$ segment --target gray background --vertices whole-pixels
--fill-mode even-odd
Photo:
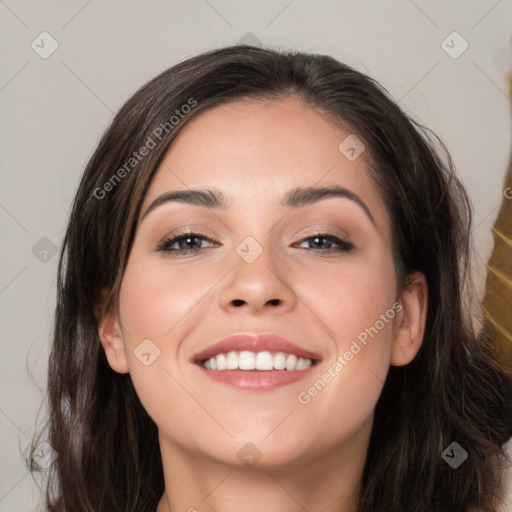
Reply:
[[[1,142],[0,226],[3,240],[0,255],[1,356],[0,361],[0,512],[29,510],[38,503],[38,490],[19,457],[34,429],[34,421],[45,391],[48,348],[55,298],[57,256],[52,253],[60,246],[71,202],[81,172],[113,115],[137,88],[163,70],[193,54],[243,40],[281,48],[293,48],[332,55],[379,80],[406,111],[439,134],[450,150],[459,173],[472,196],[475,210],[475,281],[481,294],[486,261],[492,249],[491,227],[502,197],[502,181],[508,163],[511,135],[510,108],[507,76],[512,67],[512,1],[502,0],[468,0],[317,1],[293,0],[237,2],[233,0],[149,1],[0,1],[0,35],[3,45],[3,64],[0,71]],[[40,56],[51,49],[51,38],[39,35],[46,30],[58,44],[57,50],[45,59]],[[449,35],[456,31],[464,39]],[[467,41],[468,48],[458,56]]]

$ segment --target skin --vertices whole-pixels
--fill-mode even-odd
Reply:
[[[272,102],[240,101],[205,111],[190,121],[173,143],[151,183],[141,210],[141,217],[155,198],[170,190],[205,187],[222,191],[232,203],[226,211],[175,202],[156,207],[139,223],[120,293],[118,313],[109,310],[99,322],[100,338],[113,371],[130,374],[143,405],[158,426],[166,488],[156,512],[200,510],[235,512],[355,511],[376,406],[390,365],[408,365],[422,344],[427,306],[427,285],[422,273],[411,274],[408,288],[397,290],[391,243],[391,221],[380,194],[368,175],[365,154],[351,162],[337,148],[348,134],[294,97]],[[194,354],[224,337],[237,332],[274,333],[322,356],[312,376],[272,391],[237,390],[209,380],[191,360]],[[308,404],[298,403],[298,393],[308,390],[365,329],[374,324],[397,301],[403,307]],[[349,189],[366,203],[375,221],[374,225],[361,207],[350,199],[333,197],[300,208],[282,209],[279,204],[286,192],[295,187],[335,185]],[[203,247],[195,253],[176,255],[155,251],[160,242],[184,228],[205,233],[214,243],[199,239],[173,248]],[[337,243],[322,239],[316,244],[303,240],[326,230],[354,243],[352,252],[334,252]],[[264,251],[249,265],[235,250],[248,235],[254,238]],[[143,339],[151,339],[161,354],[147,367],[133,353]],[[236,453],[250,441],[262,456],[252,466],[246,466]]]

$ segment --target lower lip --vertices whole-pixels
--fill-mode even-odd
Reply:
[[[316,363],[307,369],[291,371],[287,370],[208,370],[199,364],[198,367],[211,379],[222,384],[239,389],[258,391],[269,391],[296,382],[305,378],[315,369]]]

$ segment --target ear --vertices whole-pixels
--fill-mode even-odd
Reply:
[[[105,352],[109,364],[113,370],[119,373],[128,373],[129,370],[124,341],[122,335],[121,326],[114,308],[109,308],[101,317],[98,321],[98,331],[100,340]]]
[[[393,341],[390,364],[394,366],[401,366],[406,365],[413,360],[420,348],[423,341],[428,307],[428,285],[424,274],[420,272],[414,272],[409,275],[408,283],[400,295],[399,301],[402,306],[402,310],[396,315],[396,320],[394,337]]]

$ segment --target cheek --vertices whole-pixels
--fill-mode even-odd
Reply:
[[[389,368],[394,322],[398,305],[395,301],[394,275],[362,269],[354,269],[336,279],[318,276],[315,286],[309,285],[311,304],[322,321],[318,323],[323,327],[321,338],[326,339],[327,332],[331,343],[329,360],[322,362],[322,369],[315,377],[304,383],[297,398],[300,413],[305,418],[329,418],[323,422],[310,422],[310,435],[323,445],[333,438],[355,436],[362,426],[371,420],[377,402],[380,396]]]
[[[212,285],[212,280],[208,278],[203,268],[200,273],[196,268],[187,270],[183,267],[167,265],[163,261],[145,260],[141,258],[128,266],[122,285],[120,310],[125,328],[132,343],[142,338],[149,338],[161,341],[168,340],[175,337],[175,332],[180,330],[185,323],[205,306],[202,302]]]
[[[188,410],[187,417],[191,421],[195,414],[198,422],[205,421],[196,410],[190,407],[190,397],[184,392],[179,383],[183,381],[183,369],[178,362],[181,352],[181,340],[186,339],[192,323],[200,317],[207,301],[201,299],[205,297],[212,284],[204,272],[200,273],[196,270],[188,272],[155,259],[143,258],[134,253],[128,264],[122,284],[120,296],[120,312],[130,375],[137,393],[145,409],[157,425],[167,425],[170,432],[174,426],[169,421],[175,410]]]
[[[324,400],[332,405],[337,402],[351,403],[351,409],[367,408],[363,401],[376,402],[384,382],[389,367],[396,313],[401,307],[396,301],[396,289],[394,267],[392,259],[383,257],[373,259],[364,265],[347,266],[338,272],[319,271],[311,273],[301,281],[300,297],[307,297],[307,309],[322,321],[316,323],[319,328],[318,339],[329,341],[330,360],[323,362],[325,377],[310,394],[306,388],[304,403],[327,387],[331,390],[325,393]]]
[[[138,394],[147,411],[158,424],[157,418],[165,418],[168,411],[161,409],[164,404],[173,404],[173,409],[190,408],[189,398],[178,383],[186,380],[189,363],[190,349],[186,344],[191,332],[212,316],[212,308],[219,306],[212,302],[212,289],[229,268],[223,269],[213,265],[182,265],[170,263],[163,258],[144,258],[134,251],[131,256],[124,276],[120,294],[120,315],[122,320],[129,371]]]
[[[347,343],[377,323],[377,329],[389,338],[390,317],[394,319],[394,311],[392,307],[396,298],[396,287],[393,261],[383,253],[380,258],[378,256],[362,262],[355,260],[331,269],[319,268],[297,273],[293,279],[294,289],[301,299],[321,322],[320,324],[336,345],[339,351],[344,351]],[[385,325],[382,324],[381,316],[391,309],[385,320]]]

